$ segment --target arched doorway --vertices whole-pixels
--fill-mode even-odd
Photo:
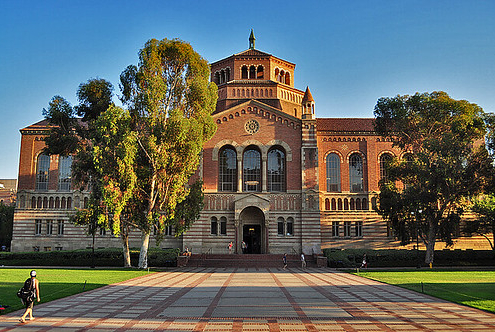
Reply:
[[[240,223],[239,227],[240,233],[240,239],[247,244],[247,248],[246,253],[251,254],[260,254],[265,253],[266,249],[265,222],[265,217],[263,212],[257,207],[253,206],[249,206],[242,210],[240,214]]]

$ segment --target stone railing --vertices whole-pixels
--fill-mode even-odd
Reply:
[[[30,210],[34,209],[39,210],[71,210],[75,208],[83,208],[87,207],[90,194],[89,192],[75,191],[70,191],[66,192],[62,191],[46,191],[24,190],[19,190],[17,194],[17,209],[26,210],[24,209]]]

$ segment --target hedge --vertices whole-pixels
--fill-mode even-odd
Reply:
[[[328,260],[328,266],[333,267],[355,268],[361,266],[363,256],[366,252],[368,267],[414,267],[418,266],[418,261],[421,266],[427,265],[424,262],[426,252],[423,250],[418,251],[414,250],[396,250],[392,249],[388,250],[354,249],[324,249],[323,251]],[[495,252],[488,250],[436,250],[434,254],[434,266],[491,266],[495,265]]]
[[[0,252],[0,265],[11,266],[92,266],[94,261],[94,266],[113,267],[123,267],[123,254],[121,249],[115,248],[109,248],[105,249],[95,249],[93,258],[92,249],[85,249],[69,251],[26,252]],[[148,266],[157,267],[176,266],[177,255],[181,251],[178,249],[161,249],[151,248],[148,253]],[[137,266],[139,258],[139,250],[134,249],[130,251],[132,266]]]

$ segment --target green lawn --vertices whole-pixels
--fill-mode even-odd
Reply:
[[[495,313],[495,271],[439,271],[433,270],[423,271],[370,271],[355,273],[354,274],[386,283],[395,285],[450,301],[485,310]]]
[[[136,277],[148,274],[148,271],[129,269],[113,269],[109,270],[97,269],[57,269],[42,268],[36,269],[38,278],[40,285],[40,291],[41,303],[47,302],[64,297],[72,295]],[[17,310],[23,308],[19,298],[16,295],[17,291],[23,286],[24,282],[29,276],[31,269],[5,268],[0,268],[0,305],[5,306],[10,306],[5,310],[1,310],[5,313]]]

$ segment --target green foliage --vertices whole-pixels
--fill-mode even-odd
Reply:
[[[97,119],[99,115],[106,111],[112,103],[113,91],[113,87],[111,83],[103,79],[91,79],[86,83],[81,83],[78,88],[77,95],[80,104],[75,107],[78,116],[81,116],[83,122],[88,122]]]
[[[464,230],[467,233],[473,234],[474,233],[479,234],[485,237],[490,244],[491,248],[495,251],[495,197],[492,193],[487,195],[481,195],[474,199],[471,207],[473,212],[477,213],[478,217],[476,220],[468,222]],[[492,235],[491,240],[488,236],[488,233]]]
[[[14,204],[10,205],[6,205],[2,202],[0,202],[0,246],[5,246],[9,249],[12,240],[13,224],[15,206]]]
[[[419,251],[413,250],[400,250],[390,249],[386,250],[358,249],[347,249],[343,250],[331,249],[324,249],[323,252],[327,259],[330,267],[351,268],[355,268],[360,267],[364,253],[367,257],[368,267],[372,268],[383,267],[416,267],[423,264],[426,253],[423,249]],[[435,266],[490,266],[494,264],[494,259],[493,252],[489,251],[461,250],[437,250],[435,253]]]
[[[437,237],[452,245],[452,236],[467,205],[466,199],[482,191],[488,184],[493,168],[490,156],[484,146],[483,139],[486,132],[485,115],[480,107],[463,100],[458,101],[451,98],[444,92],[434,92],[413,95],[379,99],[375,108],[375,129],[381,136],[393,139],[393,145],[401,149],[408,157],[400,159],[396,158],[387,165],[388,174],[387,181],[380,182],[380,204],[377,212],[390,222],[398,239],[404,244],[408,243],[418,235],[427,248],[426,263],[432,262],[434,245]]]

